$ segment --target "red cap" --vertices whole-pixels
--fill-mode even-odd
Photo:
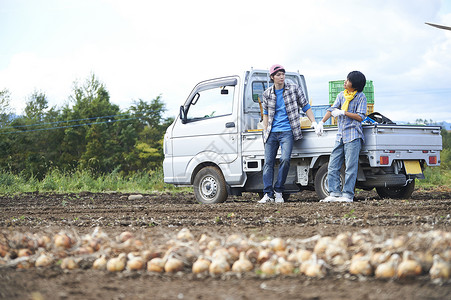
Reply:
[[[281,71],[285,72],[285,71],[284,67],[278,64],[274,64],[276,65],[271,66],[270,70],[270,74],[271,76],[275,73],[279,71]]]

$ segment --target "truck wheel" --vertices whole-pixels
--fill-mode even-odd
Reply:
[[[317,194],[320,199],[323,199],[329,196],[328,181],[327,177],[328,171],[328,163],[325,163],[320,167],[316,173],[314,181],[314,184],[315,190]],[[340,174],[340,187],[342,187],[344,180],[344,170],[342,167]]]
[[[411,180],[406,186],[386,187],[376,187],[377,194],[383,199],[387,198],[396,199],[406,199],[410,198],[414,190],[415,186],[415,180]]]
[[[226,183],[224,177],[221,172],[217,167],[207,166],[200,170],[195,176],[193,185],[195,196],[198,202],[205,204],[222,203],[227,199],[228,195],[226,187]]]

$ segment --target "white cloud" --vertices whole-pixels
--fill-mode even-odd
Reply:
[[[451,121],[449,111],[451,67],[451,33],[428,26],[423,22],[433,22],[451,25],[451,11],[440,0],[390,1],[326,1],[278,1],[276,10],[274,1],[242,1],[234,0],[223,2],[199,1],[141,1],[99,0],[74,2],[68,7],[62,4],[52,10],[35,8],[38,22],[50,13],[54,16],[56,10],[61,28],[56,32],[37,32],[28,27],[27,35],[39,34],[39,45],[26,45],[7,35],[14,52],[0,55],[0,89],[7,88],[11,91],[17,110],[23,109],[26,97],[36,89],[47,93],[51,105],[61,105],[70,96],[73,80],[84,80],[92,71],[107,87],[113,102],[127,109],[138,98],[149,100],[162,93],[170,115],[177,114],[177,109],[197,82],[208,78],[240,73],[247,68],[267,68],[274,63],[280,63],[290,70],[298,70],[306,76],[309,92],[314,104],[328,104],[328,81],[342,79],[352,70],[359,69],[374,82],[376,109],[398,120],[414,121],[418,113],[423,118]],[[17,14],[16,22],[20,23],[20,9],[13,7],[7,14]],[[3,24],[0,20],[0,27],[14,28],[14,23]],[[433,105],[424,106],[424,99],[428,99]],[[51,30],[44,26],[37,26],[42,30]],[[47,0],[48,8],[55,1]],[[83,11],[89,19],[81,18]]]

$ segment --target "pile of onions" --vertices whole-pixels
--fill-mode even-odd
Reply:
[[[252,273],[262,276],[294,276],[301,275],[320,278],[335,273],[346,273],[357,276],[373,276],[380,279],[395,278],[413,278],[420,275],[428,274],[432,280],[448,280],[451,276],[451,233],[437,230],[423,233],[410,233],[396,237],[385,239],[368,230],[341,233],[336,236],[315,236],[302,240],[286,240],[278,237],[261,239],[233,234],[227,237],[213,236],[203,233],[198,238],[186,227],[177,232],[163,244],[155,244],[150,239],[127,230],[114,237],[110,237],[98,227],[90,234],[80,236],[75,232],[62,231],[55,234],[31,234],[12,232],[4,232],[0,237],[0,268],[14,266],[18,268],[45,268],[57,265],[66,270],[91,267],[96,270],[112,272],[137,272],[166,273],[191,272],[200,276],[219,276],[225,273]]]

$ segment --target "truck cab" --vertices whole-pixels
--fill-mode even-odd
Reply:
[[[208,174],[202,179],[197,179],[203,182],[200,187],[204,202],[216,201],[219,196],[223,198],[225,192],[230,193],[230,187],[243,187],[247,178],[246,173],[243,169],[242,144],[242,132],[259,131],[257,126],[261,119],[261,110],[260,103],[263,91],[271,86],[268,71],[264,70],[252,70],[245,72],[243,76],[237,75],[206,80],[197,84],[190,93],[184,104],[180,106],[179,114],[168,128],[164,138],[164,150],[165,158],[163,163],[164,175],[164,181],[179,186],[193,185],[197,177],[202,177],[203,172]],[[301,86],[307,98],[307,91],[304,77],[296,73],[286,73],[286,80]],[[223,181],[223,177],[228,179],[226,185],[229,191],[218,191],[217,179]],[[203,169],[205,169],[199,176],[198,173]]]

